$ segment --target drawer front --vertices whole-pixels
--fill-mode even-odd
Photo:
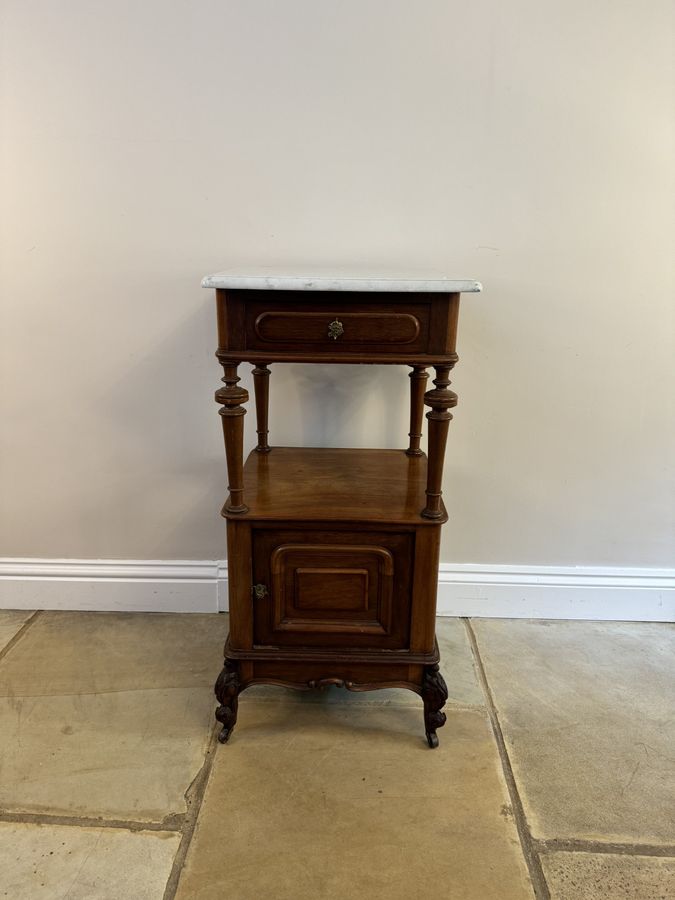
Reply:
[[[259,529],[254,531],[253,544],[254,583],[262,587],[254,601],[254,631],[256,645],[275,646],[348,647],[405,649],[409,642],[410,598],[413,538],[408,534],[292,531]]]
[[[424,352],[428,349],[430,305],[424,302],[407,302],[389,305],[349,301],[333,296],[330,304],[310,302],[276,302],[268,298],[247,303],[245,309],[245,329],[247,349],[264,350],[296,351],[310,348],[314,350],[323,348],[328,352],[375,350],[381,352]]]

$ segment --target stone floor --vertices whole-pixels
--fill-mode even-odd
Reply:
[[[227,625],[226,616],[0,611],[0,898],[63,900],[323,900],[412,900],[428,896],[458,900],[673,900],[675,893],[675,625],[655,624],[438,619],[438,630],[450,700],[438,751],[425,746],[420,699],[407,692],[297,694],[280,688],[256,687],[242,695],[237,728],[227,747],[215,742],[212,689]]]

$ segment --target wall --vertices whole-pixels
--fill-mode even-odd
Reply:
[[[0,556],[53,558],[216,559],[224,556],[224,526],[218,515],[226,484],[220,425],[212,395],[218,384],[213,296],[199,287],[200,276],[230,265],[355,264],[379,270],[431,269],[484,281],[485,293],[464,297],[454,387],[460,396],[448,449],[445,495],[452,514],[441,548],[445,563],[668,567],[675,547],[675,466],[673,214],[672,5],[667,2],[433,2],[221,2],[133,2],[4,0],[2,27],[2,267]],[[274,367],[272,439],[277,443],[402,446],[407,432],[407,375],[402,369],[304,369]],[[247,441],[253,443],[253,415],[247,416]],[[365,403],[356,402],[355,386],[365,387]]]

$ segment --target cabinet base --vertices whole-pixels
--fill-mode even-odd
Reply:
[[[304,660],[274,657],[261,651],[235,652],[226,645],[225,664],[215,684],[215,693],[219,703],[215,715],[222,728],[218,738],[221,743],[227,742],[236,723],[239,694],[253,684],[273,684],[299,690],[322,690],[329,686],[339,686],[351,691],[366,691],[385,688],[402,688],[410,690],[422,696],[426,737],[429,747],[438,747],[437,730],[446,723],[446,715],[442,710],[448,696],[447,686],[439,670],[437,644],[433,654],[401,660],[376,660],[368,654],[337,654]]]

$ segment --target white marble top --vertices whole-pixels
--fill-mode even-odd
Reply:
[[[403,274],[344,271],[333,269],[322,271],[312,268],[306,273],[296,269],[287,271],[276,268],[237,269],[227,270],[204,277],[200,285],[205,288],[310,291],[434,292],[456,293],[463,292],[479,292],[483,289],[479,281],[468,279],[454,279],[442,274]]]

